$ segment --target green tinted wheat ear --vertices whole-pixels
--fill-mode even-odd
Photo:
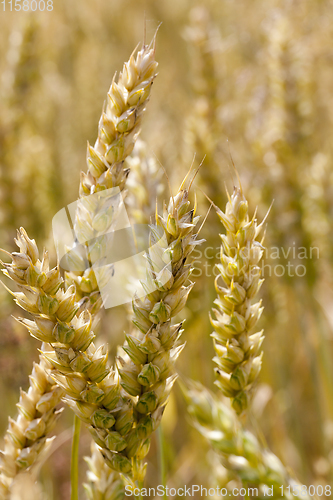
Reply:
[[[36,464],[41,454],[48,447],[52,440],[47,437],[52,430],[61,410],[56,410],[57,406],[60,402],[63,392],[46,373],[46,369],[50,369],[52,367],[41,357],[40,364],[35,363],[30,379],[30,386],[28,392],[21,391],[20,401],[17,405],[20,414],[16,420],[9,419],[9,424],[7,432],[5,436],[5,450],[1,452],[0,479],[0,492],[2,492],[1,499],[5,500],[9,494],[14,478],[21,472]]]
[[[279,459],[270,450],[263,447],[258,441],[254,434],[244,429],[234,412],[224,403],[211,394],[207,389],[198,384],[193,384],[187,389],[183,389],[188,403],[188,410],[197,429],[207,440],[215,451],[222,465],[237,478],[241,479],[243,486],[257,486],[260,494],[252,498],[264,499],[268,497],[264,492],[265,487],[273,487],[273,499],[279,499],[283,498],[289,500],[296,498],[308,500],[313,497],[302,490],[299,482],[291,476]]]
[[[93,148],[88,143],[87,156],[88,173],[81,173],[80,190],[80,198],[74,227],[77,239],[81,243],[91,240],[108,232],[112,226],[115,218],[110,208],[110,194],[102,193],[113,188],[123,189],[129,173],[129,168],[124,162],[133,149],[135,142],[140,131],[141,120],[147,102],[150,96],[151,88],[156,75],[157,63],[155,59],[155,38],[150,46],[143,45],[142,49],[133,53],[121,72],[117,81],[115,76],[111,85],[98,127],[98,137]],[[85,266],[80,254],[77,254],[74,265],[80,266],[81,270],[66,274],[66,280],[67,284],[75,283],[78,298],[90,295],[93,303],[98,290],[95,274],[91,266]],[[93,201],[86,196],[95,194]],[[95,261],[98,241],[94,249]],[[87,268],[82,272],[82,266]]]
[[[93,414],[90,406],[78,402],[78,398],[68,402],[80,417],[91,422],[90,430],[103,455],[106,462],[111,468],[124,474],[133,481],[144,479],[145,471],[143,460],[149,450],[149,437],[158,426],[170,391],[175,380],[174,363],[182,347],[177,344],[181,333],[181,324],[171,325],[171,319],[184,308],[192,283],[186,284],[191,271],[190,254],[198,243],[194,230],[197,220],[195,210],[191,210],[187,190],[181,188],[175,198],[171,198],[169,205],[164,207],[163,216],[156,215],[157,226],[151,228],[150,249],[147,258],[147,279],[143,286],[147,294],[143,300],[136,298],[133,305],[135,317],[134,322],[137,327],[137,331],[126,337],[125,355],[118,357],[119,383],[117,374],[108,375],[105,387],[111,394],[99,403],[100,409]],[[104,390],[104,382],[98,386]]]
[[[248,406],[250,391],[261,369],[261,358],[260,349],[263,339],[263,331],[255,332],[255,326],[262,312],[261,301],[254,302],[256,295],[260,288],[263,281],[260,277],[261,271],[258,265],[262,257],[264,248],[259,240],[259,235],[263,224],[258,225],[255,216],[250,220],[248,213],[248,204],[241,189],[235,188],[233,193],[227,204],[225,214],[218,208],[217,213],[226,230],[226,234],[221,236],[222,241],[221,252],[221,263],[217,265],[219,273],[215,281],[215,285],[218,297],[214,302],[215,306],[211,319],[211,323],[215,330],[212,335],[216,354],[214,360],[217,365],[216,372],[217,377],[216,384],[225,396],[232,398],[232,405],[238,414],[242,413]]]
[[[150,237],[150,251],[147,257],[147,280],[143,285],[148,294],[142,299],[136,298],[133,303],[134,317],[133,323],[137,326],[137,331],[126,337],[127,343],[123,348],[127,356],[118,358],[118,365],[121,386],[134,402],[135,427],[131,432],[127,455],[136,458],[138,451],[142,459],[145,455],[142,446],[148,446],[147,439],[158,426],[171,389],[176,378],[174,364],[183,346],[179,344],[182,323],[172,324],[172,318],[182,311],[186,303],[188,295],[193,285],[188,279],[192,270],[191,261],[191,254],[198,242],[195,227],[198,217],[195,217],[195,209],[191,209],[187,190],[181,188],[175,197],[170,199],[169,205],[164,207],[163,216],[156,215],[156,227],[152,227]],[[135,479],[143,479],[145,469],[139,466],[133,473]]]

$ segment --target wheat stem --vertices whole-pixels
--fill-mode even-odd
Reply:
[[[80,435],[81,421],[75,414],[74,417],[73,438],[72,442],[71,465],[71,500],[79,500],[78,490],[79,486],[79,449]]]
[[[162,428],[161,424],[157,430],[157,438],[159,457],[160,475],[161,479],[161,483],[160,483],[164,488],[164,493],[163,498],[167,499],[166,488],[167,484],[166,475],[166,471],[165,452],[164,448],[165,442]]]

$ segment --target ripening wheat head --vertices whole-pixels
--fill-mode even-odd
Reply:
[[[255,497],[263,500],[268,497],[264,492],[264,487],[273,487],[274,498],[282,498],[290,500],[294,498],[305,499],[316,498],[301,490],[301,484],[289,472],[276,455],[261,445],[257,437],[251,432],[245,429],[233,411],[222,401],[211,393],[204,387],[199,384],[191,383],[185,391],[185,395],[188,403],[188,409],[195,427],[203,435],[217,455],[218,460],[235,478],[239,478],[244,485],[258,486],[259,496]]]
[[[138,329],[126,337],[126,343],[123,349],[127,356],[117,358],[121,386],[134,403],[135,426],[130,433],[130,447],[127,452],[129,456],[135,457],[143,443],[147,443],[151,434],[158,426],[170,392],[176,378],[174,364],[183,347],[178,341],[182,332],[182,323],[173,324],[171,319],[183,310],[193,285],[188,279],[192,269],[191,254],[198,242],[195,230],[197,219],[194,209],[190,207],[189,192],[181,187],[176,196],[170,199],[168,206],[164,206],[163,215],[156,214],[156,226],[151,228],[149,256],[147,254],[147,279],[143,286],[147,294],[143,300],[135,298],[133,302],[134,318],[133,322]],[[144,475],[144,467],[141,471],[137,466],[136,478],[142,479]],[[141,452],[140,459],[145,456]]]
[[[261,301],[253,302],[263,282],[259,265],[264,249],[262,242],[259,238],[263,223],[258,225],[255,216],[250,220],[248,213],[248,205],[241,188],[235,188],[233,193],[227,204],[225,213],[217,208],[217,213],[226,230],[226,234],[221,236],[222,241],[221,250],[221,263],[217,265],[219,273],[216,278],[215,285],[218,297],[214,302],[215,306],[211,319],[211,323],[215,330],[212,335],[216,354],[214,360],[217,365],[216,372],[217,377],[216,384],[225,396],[232,398],[232,404],[237,413],[242,413],[248,406],[250,391],[261,369],[261,358],[260,349],[263,339],[263,332],[254,332],[255,326],[262,312]]]
[[[155,38],[149,47],[145,45],[135,54],[136,50],[125,64],[117,82],[114,76],[98,126],[98,137],[93,147],[88,144],[87,155],[88,173],[81,172],[80,189],[80,200],[78,204],[74,227],[76,236],[80,243],[95,239],[107,233],[114,222],[114,215],[110,209],[110,195],[105,195],[105,191],[115,187],[122,191],[130,170],[125,161],[132,151],[136,140],[140,132],[140,125],[156,74],[157,64],[155,60]],[[96,311],[101,304],[93,306],[98,298],[98,287],[93,269],[85,264],[80,253],[72,249],[71,254],[74,260],[73,265],[87,270],[66,273],[66,285],[75,284],[78,298],[90,296],[92,306]],[[87,196],[94,195],[93,200]],[[95,245],[95,255],[97,246]]]

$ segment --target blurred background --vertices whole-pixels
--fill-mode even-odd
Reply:
[[[101,109],[112,78],[145,35],[149,42],[159,25],[156,54],[160,69],[143,122],[141,138],[147,143],[147,153],[167,170],[174,193],[191,164],[203,163],[194,184],[198,200],[198,213],[205,217],[209,204],[198,187],[223,209],[226,202],[225,184],[231,193],[236,176],[231,163],[235,162],[252,215],[257,207],[259,221],[274,202],[268,218],[262,296],[265,309],[259,327],[265,329],[263,368],[248,424],[263,436],[274,453],[295,472],[302,484],[333,484],[333,293],[332,280],[333,248],[331,223],[333,214],[333,2],[329,0],[170,0],[166,1],[104,0],[72,2],[55,0],[52,12],[3,12],[0,7],[0,247],[13,252],[16,227],[24,226],[40,247],[46,246],[56,262],[50,223],[57,211],[78,198],[79,172],[85,169],[86,140],[94,144]],[[179,373],[213,388],[213,351],[208,313],[214,299],[214,265],[218,260],[221,225],[212,209],[201,233],[206,240],[197,256],[193,279],[197,282],[187,304],[184,338],[187,344],[178,362]],[[33,360],[37,360],[39,345],[11,316],[23,314],[2,287],[0,291],[0,436],[5,432],[8,415],[15,416],[20,387],[26,389]],[[169,486],[206,485],[212,469],[206,445],[189,423],[180,391],[175,387],[163,420]],[[58,436],[51,455],[40,471],[45,500],[69,499],[69,475],[72,414],[66,410],[55,431]],[[104,312],[98,334],[108,342],[113,356],[130,323],[125,306]],[[147,486],[160,484],[154,438],[149,457]],[[80,457],[89,454],[90,437],[82,431]],[[85,465],[82,458],[80,479],[85,480]]]

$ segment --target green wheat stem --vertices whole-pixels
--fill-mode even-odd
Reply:
[[[141,494],[143,487],[144,483],[142,479],[141,481],[138,481],[138,487],[140,492],[139,495],[139,500],[143,500],[142,493]]]
[[[79,500],[78,491],[79,467],[79,445],[80,437],[81,421],[78,416],[74,415],[74,419],[73,439],[72,443],[71,464],[71,500]]]
[[[162,427],[161,425],[157,430],[157,441],[159,460],[161,483],[163,486],[164,493],[163,497],[164,499],[168,499],[168,497],[166,493],[166,466],[164,448],[164,437]]]

